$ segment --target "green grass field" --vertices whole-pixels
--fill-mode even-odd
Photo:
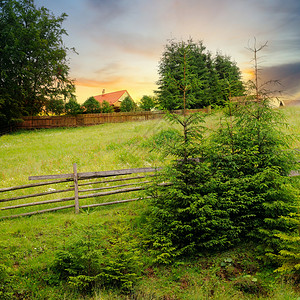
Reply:
[[[300,300],[300,290],[275,275],[272,269],[261,269],[260,265],[249,245],[225,252],[198,257],[197,259],[177,261],[174,265],[166,266],[155,265],[151,261],[151,253],[141,245],[140,254],[141,267],[139,271],[140,278],[130,294],[124,295],[117,289],[105,289],[100,287],[95,294],[83,297],[76,289],[71,288],[66,284],[58,284],[52,277],[50,267],[54,261],[56,252],[79,240],[86,241],[90,239],[90,231],[99,245],[105,245],[111,236],[121,237],[126,235],[128,246],[133,242],[143,244],[145,239],[140,236],[143,231],[143,221],[140,217],[147,206],[146,200],[136,202],[82,211],[78,216],[71,210],[0,221],[0,271],[2,263],[8,267],[8,271],[0,275],[0,299],[3,291],[3,282],[10,282],[11,289],[6,293],[15,299],[164,299],[255,299]],[[161,129],[169,126],[163,119],[143,122],[112,124],[105,124],[97,126],[62,129],[23,131],[0,137],[0,188],[28,184],[28,176],[71,173],[73,163],[77,163],[79,172],[85,172],[122,169],[126,168],[162,166],[168,162],[157,153],[148,151],[145,141]],[[290,147],[300,149],[300,108],[290,107],[283,110],[289,125],[284,130],[294,138]],[[208,117],[208,128],[213,130],[218,121],[218,114]],[[221,265],[229,257],[233,262],[233,267],[224,269]]]

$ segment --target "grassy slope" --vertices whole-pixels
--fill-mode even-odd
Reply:
[[[18,133],[8,136],[0,137],[0,187],[5,187],[28,183],[28,176],[33,175],[66,173],[71,172],[73,163],[77,162],[80,171],[94,171],[158,165],[163,164],[157,154],[146,152],[142,145],[144,139],[166,126],[165,122],[156,120],[142,123],[110,124],[84,128],[45,130]],[[15,283],[18,287],[20,299],[75,299],[80,298],[63,287],[46,284],[48,273],[47,267],[53,262],[53,253],[75,239],[87,224],[101,228],[98,240],[105,240],[111,226],[118,224],[134,235],[140,231],[141,224],[138,217],[147,204],[142,202],[98,209],[76,216],[72,213],[60,212],[0,222],[0,254],[4,263],[12,267]],[[141,258],[143,262],[142,277],[135,289],[135,299],[275,299],[298,299],[300,295],[293,290],[291,286],[282,282],[276,282],[273,276],[266,270],[261,270],[249,250],[241,248],[191,261],[183,261],[168,267],[153,266],[150,262],[151,258],[145,249]],[[262,296],[243,294],[229,278],[235,277],[239,281],[247,273],[258,280]],[[291,147],[300,149],[300,108],[287,108],[284,112],[293,128],[287,129],[296,137]],[[99,291],[92,299],[119,299],[126,298],[114,291]],[[220,263],[227,257],[233,258],[234,263],[232,267],[225,270],[220,267]],[[212,129],[216,117],[209,124]]]

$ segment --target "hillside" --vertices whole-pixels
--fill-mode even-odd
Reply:
[[[0,252],[2,259],[0,263],[0,299],[169,299],[300,299],[300,289],[288,278],[284,279],[274,272],[275,265],[265,265],[255,254],[255,245],[249,244],[223,252],[215,253],[201,253],[196,257],[177,260],[169,265],[162,265],[154,262],[155,253],[148,246],[148,238],[145,234],[145,218],[144,213],[147,206],[147,200],[137,202],[87,210],[76,216],[72,210],[10,220],[0,221]],[[37,175],[70,173],[72,169],[72,164],[76,162],[80,171],[85,172],[165,165],[169,162],[161,157],[158,152],[150,151],[147,140],[161,129],[169,126],[165,120],[154,120],[138,123],[104,124],[99,126],[49,130],[23,131],[0,137],[0,188],[28,184],[28,176]],[[282,109],[290,126],[285,129],[293,138],[289,147],[300,149],[300,107],[287,107]],[[92,294],[87,293],[91,285],[90,277],[94,276],[93,269],[97,263],[102,268],[101,279],[103,284],[98,286]],[[217,126],[219,114],[208,117],[208,128],[212,130]],[[92,276],[82,277],[80,282],[75,276],[82,267]],[[299,187],[299,179],[295,179],[293,183]]]

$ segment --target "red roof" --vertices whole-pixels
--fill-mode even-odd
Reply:
[[[103,103],[101,102],[106,101],[111,105],[112,105],[119,101],[120,98],[127,92],[128,96],[129,95],[127,91],[126,90],[123,90],[119,91],[110,93],[106,93],[101,95],[94,96],[94,97],[98,102]]]

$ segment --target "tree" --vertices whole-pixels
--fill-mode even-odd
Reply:
[[[143,110],[145,111],[149,111],[154,108],[156,104],[155,101],[154,97],[150,96],[144,95],[140,101],[139,107]]]
[[[99,102],[93,97],[89,97],[82,105],[82,107],[87,114],[92,113],[100,113],[101,111],[101,106]]]
[[[297,195],[290,183],[289,173],[295,162],[292,151],[288,150],[288,141],[282,130],[282,115],[269,106],[269,94],[260,88],[265,84],[257,86],[258,82],[255,77],[252,86],[256,92],[254,98],[251,90],[249,97],[245,97],[246,102],[235,107],[229,101],[229,113],[225,114],[220,126],[207,142],[204,127],[200,125],[204,120],[193,115],[187,115],[183,109],[183,116],[170,115],[169,120],[182,126],[182,131],[168,131],[174,136],[160,144],[165,148],[164,153],[171,154],[174,158],[171,164],[163,170],[150,190],[151,199],[149,209],[150,239],[157,254],[157,262],[170,262],[173,256],[199,253],[199,251],[216,250],[231,247],[243,241],[255,241],[259,248],[270,255],[283,249],[278,238],[286,238],[285,234],[294,229],[297,223],[291,216],[295,215],[296,199]],[[295,250],[294,236],[291,236],[286,251],[275,257],[278,261],[292,263],[293,270],[297,269],[298,257],[291,258]],[[186,80],[179,82],[173,81],[183,92],[182,105],[184,109],[189,103],[185,93],[190,85],[190,81]],[[188,60],[184,59],[182,63],[184,71]]]
[[[295,211],[295,194],[290,184],[289,174],[295,162],[294,154],[289,148],[287,136],[283,133],[284,121],[281,112],[273,109],[270,105],[270,93],[265,89],[266,85],[259,82],[258,76],[257,52],[262,50],[264,46],[257,48],[255,44],[251,50],[254,54],[254,80],[250,85],[249,95],[245,98],[245,102],[234,107],[229,103],[229,112],[221,123],[221,127],[216,131],[211,144],[211,154],[210,158],[212,171],[218,183],[215,187],[215,191],[218,196],[218,202],[224,204],[224,210],[230,211],[230,217],[234,222],[238,236],[237,240],[255,240],[263,250],[272,252],[280,249],[277,239],[274,235],[280,231],[287,232],[293,227],[286,217]]]
[[[104,113],[110,113],[114,112],[114,111],[113,107],[109,104],[110,103],[104,100],[102,103],[101,108],[101,112]]]
[[[50,100],[47,104],[45,110],[46,114],[51,113],[55,115],[60,115],[64,112],[65,106],[64,101],[61,99],[50,99]]]
[[[65,111],[67,115],[76,115],[82,113],[82,111],[81,107],[79,103],[77,103],[76,99],[71,98],[65,105]]]
[[[245,88],[241,78],[241,71],[237,66],[235,62],[231,61],[230,57],[226,55],[222,55],[219,51],[214,58],[214,66],[217,73],[220,94],[218,99],[221,104],[227,103],[231,97],[242,96],[245,92]]]
[[[71,96],[74,91],[74,87],[73,83],[69,78],[69,68],[67,58],[68,49],[63,43],[62,36],[68,33],[61,27],[63,22],[67,17],[66,13],[56,18],[46,7],[36,8],[32,0],[8,0],[0,2],[0,67],[1,71],[0,88],[0,114],[2,122],[10,122],[18,118],[23,115],[36,115],[41,112],[43,108],[50,99],[63,99],[64,101]]]
[[[120,108],[121,112],[130,112],[135,110],[136,109],[136,105],[134,101],[128,96],[121,102]]]
[[[189,60],[188,54],[189,48],[184,48],[183,53],[183,77],[177,80],[171,78],[175,85],[183,92],[181,101],[183,109],[182,115],[168,114],[167,118],[173,124],[179,125],[182,130],[167,131],[172,134],[172,138],[164,141],[161,145],[163,153],[167,155],[172,155],[174,159],[169,166],[160,173],[154,185],[149,189],[151,197],[149,216],[150,238],[157,253],[157,262],[169,263],[173,257],[180,255],[192,255],[201,250],[223,249],[232,245],[232,238],[237,236],[233,220],[230,219],[230,215],[218,201],[214,189],[215,184],[210,168],[210,163],[207,158],[208,152],[205,135],[204,116],[198,113],[187,115],[186,108],[192,99],[189,94],[192,84],[196,82],[190,72],[188,64]],[[158,140],[167,136],[164,131],[159,134]]]
[[[207,51],[202,41],[196,43],[191,39],[186,42],[182,41],[178,42],[171,40],[166,46],[159,64],[159,70],[158,91],[156,91],[158,98],[158,102],[161,108],[169,110],[179,109],[183,109],[182,97],[185,92],[187,100],[187,108],[201,108],[211,104],[224,105],[224,98],[221,91],[222,86],[219,81],[220,73],[223,79],[227,79],[227,73],[222,73],[217,71],[214,58],[211,53]],[[230,72],[234,73],[237,67],[234,63],[228,65],[234,69]],[[237,81],[242,84],[240,77],[234,77],[231,81]],[[187,89],[184,92],[180,86],[185,85]],[[184,82],[188,82],[187,86]]]

